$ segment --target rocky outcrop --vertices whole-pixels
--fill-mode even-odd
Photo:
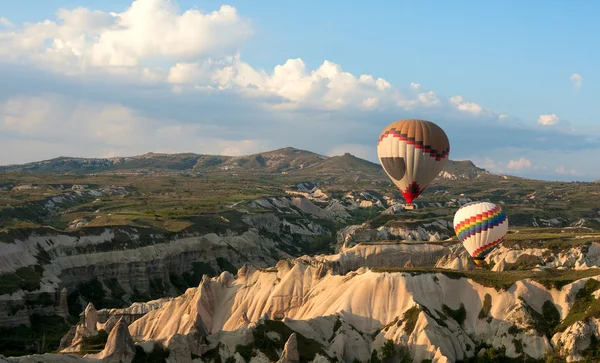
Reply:
[[[442,241],[447,239],[454,235],[451,222],[443,219],[438,220],[415,222],[401,222],[387,223],[386,225],[373,229],[369,223],[365,223],[361,225],[354,225],[343,228],[337,234],[337,238],[336,251],[342,251],[355,245],[360,242],[367,242],[393,240],[418,241]]]
[[[298,345],[296,333],[292,333],[285,344],[281,357],[278,361],[278,363],[300,363],[300,358],[298,350]]]
[[[84,326],[90,331],[96,331],[97,329],[98,318],[97,311],[94,306],[93,303],[89,302],[84,312]]]
[[[0,255],[0,273],[11,274],[23,267],[40,270],[39,289],[31,291],[16,290],[0,296],[0,326],[30,325],[30,317],[25,305],[26,295],[47,292],[54,296],[57,289],[62,291],[58,302],[49,308],[48,313],[65,315],[68,310],[66,295],[79,290],[81,284],[97,279],[103,284],[104,295],[111,298],[116,292],[123,303],[131,303],[131,295],[142,294],[154,296],[167,295],[175,296],[177,292],[190,286],[197,286],[202,274],[214,276],[225,270],[234,271],[245,263],[263,267],[274,265],[281,258],[304,255],[303,249],[311,243],[315,236],[332,234],[323,224],[315,221],[321,209],[305,198],[298,198],[297,203],[292,200],[289,204],[297,213],[290,220],[272,213],[244,214],[240,212],[238,221],[221,221],[232,225],[230,230],[224,230],[221,234],[209,233],[198,235],[187,233],[166,235],[162,232],[142,228],[126,227],[98,227],[71,232],[61,232],[51,229],[42,229],[23,235],[11,236],[10,243],[3,244],[3,249]],[[160,286],[159,292],[152,291],[153,286]],[[46,263],[39,266],[40,255]]]
[[[451,243],[445,244],[441,243],[397,242],[382,242],[364,243],[358,244],[339,253],[334,255],[320,256],[315,256],[314,259],[323,261],[333,268],[336,273],[341,274],[357,270],[362,267],[367,267],[371,268],[380,267],[405,267],[408,262],[414,266],[431,266],[435,265],[437,261],[452,253]]]
[[[536,314],[542,314],[542,306],[547,300],[565,317],[573,295],[583,284],[579,281],[565,287],[561,290],[551,292],[537,282],[525,280],[518,282],[508,290],[499,290],[481,285],[471,280],[449,278],[442,274],[411,275],[403,273],[374,273],[363,268],[345,275],[334,275],[330,270],[320,273],[320,263],[298,260],[279,262],[275,269],[262,271],[249,268],[236,279],[227,274],[211,279],[205,279],[198,289],[191,289],[184,295],[151,312],[131,325],[130,330],[135,339],[152,340],[163,340],[175,334],[206,337],[221,332],[232,332],[249,327],[248,322],[255,322],[265,318],[301,321],[311,321],[313,325],[321,317],[339,314],[350,325],[362,333],[375,332],[383,327],[381,345],[387,339],[421,349],[411,353],[420,360],[442,358],[452,361],[472,356],[475,339],[498,347],[504,345],[508,356],[517,357],[522,349],[530,356],[540,358],[551,348],[549,339],[534,330]],[[368,340],[364,349],[366,357],[343,349],[337,353],[338,358],[367,360],[373,345]],[[397,321],[417,327],[414,331],[394,330]],[[202,352],[201,346],[195,343],[189,347],[191,351]],[[490,300],[488,307],[481,313],[486,299]],[[462,311],[458,316],[450,311]],[[296,330],[300,323],[291,324]],[[409,312],[417,308],[416,315]],[[464,317],[457,320],[462,313]]]
[[[104,349],[100,353],[88,355],[91,358],[96,358],[103,362],[111,362],[120,363],[131,362],[135,356],[136,352],[133,339],[130,334],[126,323],[121,318],[112,330],[109,335]]]
[[[560,354],[566,357],[567,362],[579,361],[585,358],[580,354],[591,346],[592,339],[596,341],[600,338],[600,319],[596,318],[592,318],[581,321],[577,321],[563,332],[555,334],[552,338],[552,342],[558,349]]]
[[[497,265],[502,264],[502,270],[498,266],[494,271],[502,271],[510,265],[513,265],[523,261],[527,258],[528,268],[542,267],[551,268],[561,268],[576,269],[580,270],[589,268],[600,267],[600,243],[596,242],[587,243],[572,248],[568,246],[559,251],[555,251],[543,248],[522,248],[518,245],[508,248],[501,246],[493,250],[485,259]],[[579,238],[586,238],[586,236],[582,236]],[[536,258],[538,262],[533,262]]]
[[[460,243],[449,245],[450,252],[442,257],[435,263],[435,267],[452,270],[470,270],[474,269],[474,264],[473,260],[469,254],[464,247]]]

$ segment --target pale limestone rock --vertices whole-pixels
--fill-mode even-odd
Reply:
[[[81,350],[81,346],[85,338],[88,338],[98,334],[98,330],[91,331],[83,324],[78,324],[75,328],[75,333],[69,345],[65,348],[61,350],[61,353],[68,353],[77,352]],[[65,341],[66,345],[68,342],[68,337]],[[69,335],[70,332],[66,334]]]
[[[119,320],[120,319],[122,319],[127,323],[126,319],[122,318],[118,318],[119,317],[112,315],[114,316],[109,316],[109,318],[103,323],[99,323],[97,324],[98,330],[105,330],[109,335],[112,330],[117,324]]]
[[[175,334],[167,340],[165,344],[169,352],[169,356],[167,360],[170,363],[180,363],[191,362],[191,356],[190,345],[186,337],[178,334]]]
[[[435,267],[440,268],[454,270],[470,270],[474,269],[474,264],[472,259],[468,253],[461,244],[456,244],[448,246],[450,252],[442,257],[435,263]]]
[[[99,359],[103,362],[130,362],[135,357],[136,351],[134,343],[126,324],[122,319],[120,319],[109,335],[104,349],[100,353],[87,355],[91,358]]]
[[[65,317],[69,315],[67,295],[67,290],[68,289],[64,288],[60,291],[59,298],[59,304],[58,308],[59,314]]]
[[[592,336],[600,337],[600,319],[592,318],[587,321],[578,321],[567,328],[564,332],[555,334],[552,338],[552,341],[555,346],[560,346],[560,352],[562,355],[566,355],[567,362],[582,360],[581,352],[589,347]]]
[[[86,328],[91,332],[93,332],[97,330],[98,317],[97,312],[92,302],[89,302],[84,312],[84,323]]]
[[[344,249],[339,253],[334,255],[320,256],[315,256],[314,259],[323,261],[332,267],[336,273],[341,274],[356,270],[362,267],[402,267],[410,260],[413,266],[418,266],[435,265],[437,261],[452,252],[450,246],[427,243],[378,242],[370,244],[359,244],[350,248]]]
[[[365,268],[343,275],[336,275],[329,271],[323,275],[315,272],[322,266],[316,259],[281,260],[273,270],[248,269],[244,275],[224,284],[221,278],[205,278],[198,289],[191,289],[184,295],[171,301],[132,324],[130,330],[137,339],[163,340],[176,333],[191,336],[201,331],[210,334],[239,331],[245,327],[250,328],[261,319],[283,317],[285,323],[327,346],[340,360],[367,359],[372,349],[368,343],[346,343],[353,329],[363,332],[372,332],[401,318],[405,312],[417,303],[435,315],[445,305],[457,311],[463,303],[467,315],[462,327],[450,321],[447,327],[439,326],[431,315],[423,314],[419,317],[419,336],[398,337],[400,343],[411,339],[425,350],[412,352],[420,359],[432,359],[437,349],[449,359],[462,359],[471,354],[475,344],[469,339],[483,340],[495,346],[506,345],[509,356],[516,356],[513,339],[523,340],[527,354],[540,359],[549,348],[548,338],[527,332],[514,335],[507,332],[513,324],[524,328],[531,318],[527,309],[534,309],[540,314],[543,303],[548,300],[555,304],[562,316],[566,316],[574,294],[585,284],[585,280],[576,281],[560,290],[548,290],[538,283],[526,280],[518,282],[508,290],[496,290],[467,279],[451,279],[442,274],[375,273]],[[478,318],[486,294],[492,297],[489,322]],[[339,314],[345,318],[339,332],[333,333],[334,318],[323,318]],[[190,352],[201,351],[199,347],[190,342]],[[318,328],[314,326],[318,321],[324,326]],[[344,326],[353,326],[342,332]]]
[[[495,264],[492,268],[492,271],[498,272],[505,271],[506,267],[505,259],[501,259],[500,261]]]
[[[281,357],[277,363],[299,363],[300,361],[297,338],[296,333],[292,333],[285,344]]]
[[[62,337],[59,346],[59,351],[61,351],[71,346],[76,335],[77,326],[71,326],[70,330]]]

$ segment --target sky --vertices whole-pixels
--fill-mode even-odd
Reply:
[[[123,1],[32,0],[25,2],[0,2],[0,165],[44,160],[60,156],[101,157],[128,156],[152,152],[184,152],[241,155],[290,146],[332,156],[347,152],[377,162],[376,141],[384,127],[398,119],[417,118],[433,121],[445,130],[451,142],[450,159],[468,159],[493,172],[549,180],[600,180],[600,134],[600,121],[594,108],[600,91],[600,27],[594,16],[600,11],[599,2],[537,1],[374,1],[355,5],[342,0],[290,2],[272,1],[147,0]]]

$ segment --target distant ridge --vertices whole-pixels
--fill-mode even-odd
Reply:
[[[340,176],[370,178],[377,180],[388,180],[380,165],[357,157],[349,153],[338,156],[329,157],[312,152],[291,147],[283,148],[244,156],[232,156],[186,153],[177,153],[171,154],[151,152],[136,156],[103,158],[59,157],[52,159],[17,165],[0,166],[0,172],[66,173],[81,174],[114,173],[142,173],[146,172],[165,173],[241,173],[264,174],[301,174],[305,173],[317,176]],[[486,175],[494,175],[483,169],[479,168],[470,161],[450,161],[439,176],[449,179],[471,179]]]

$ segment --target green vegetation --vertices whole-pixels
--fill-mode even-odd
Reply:
[[[442,310],[444,314],[451,317],[458,323],[462,326],[466,318],[467,314],[466,310],[463,303],[461,303],[459,309],[455,310],[451,309],[451,308],[444,304],[442,306]]]
[[[600,288],[600,282],[594,279],[588,279],[584,287],[577,292],[574,303],[565,319],[555,328],[556,332],[561,332],[576,322],[591,317],[600,317],[600,300],[596,300],[592,293]]]
[[[203,275],[208,275],[206,276],[212,277],[216,276],[216,272],[211,265],[205,262],[192,262],[192,272],[183,272],[182,277],[183,283],[179,281],[177,284],[173,283],[173,285],[179,288],[186,286],[181,290],[182,292],[186,289],[190,287],[197,287],[202,279]],[[171,277],[171,281],[179,279],[176,277]]]
[[[520,297],[519,297],[523,302],[523,306],[528,312],[532,319],[531,323],[531,327],[535,329],[538,334],[542,334],[551,339],[555,331],[556,326],[561,322],[560,315],[558,310],[552,301],[546,300],[542,306],[542,314],[538,313],[535,309],[530,306]]]
[[[525,270],[529,270],[535,268],[541,262],[539,257],[532,255],[523,254],[519,256],[513,264],[507,263],[505,266],[505,271],[516,270],[520,271]]]
[[[10,328],[0,328],[0,354],[7,356],[18,356],[58,350],[61,338],[67,333],[70,328],[69,324],[62,317],[55,315],[42,315],[34,314],[30,316],[31,322],[31,326],[27,326],[23,325]]]
[[[31,267],[22,267],[17,269],[15,273],[0,274],[0,290],[3,293],[13,293],[20,290],[31,291],[39,290],[41,279],[43,272],[43,268],[38,265]]]
[[[105,282],[111,293],[111,295],[107,295],[102,282],[96,278],[89,281],[80,283],[79,283],[74,291],[69,294],[67,300],[68,300],[69,312],[71,316],[79,316],[85,307],[80,304],[80,297],[85,301],[93,303],[96,309],[122,307],[124,304],[123,300],[121,299],[125,292],[116,279],[110,279]]]
[[[227,271],[234,275],[237,273],[238,269],[232,264],[227,260],[221,257],[217,257],[217,263],[221,271]]]
[[[104,330],[99,330],[97,334],[93,336],[89,337],[84,337],[83,340],[81,350],[78,354],[83,355],[90,353],[97,353],[103,350],[106,344],[109,334]]]
[[[417,306],[413,306],[404,313],[402,321],[406,322],[405,323],[404,330],[407,335],[411,335],[414,330],[418,317],[422,310]]]
[[[136,350],[135,356],[131,363],[162,363],[166,361],[170,354],[169,349],[165,348],[160,344],[155,343],[152,352],[146,353],[142,347],[138,345],[135,346]]]
[[[484,286],[505,290],[509,288],[517,281],[527,279],[531,279],[540,283],[547,288],[552,288],[559,289],[568,284],[580,279],[600,275],[600,269],[594,268],[583,270],[557,270],[529,271],[509,271],[495,272],[487,270],[473,270],[457,271],[438,268],[429,268],[424,267],[420,268],[374,268],[373,271],[383,273],[406,273],[414,275],[418,274],[431,273],[441,274],[453,279],[468,278]]]
[[[490,294],[486,293],[484,297],[484,299],[481,311],[479,312],[478,317],[480,319],[484,319],[489,316],[491,310],[492,302],[492,298]]]
[[[280,360],[276,350],[282,350],[289,337],[294,331],[282,322],[274,320],[268,320],[264,323],[256,327],[253,332],[254,341],[247,345],[237,345],[236,350],[244,359],[247,363],[256,354],[255,350],[261,351],[272,361]],[[305,337],[301,334],[296,332],[298,346],[298,350],[300,354],[300,361],[304,362],[313,360],[316,354],[327,356],[323,349],[322,345],[314,340]],[[266,334],[269,332],[276,332],[282,339],[273,339]],[[203,355],[203,359],[210,359],[206,356],[210,351]]]

